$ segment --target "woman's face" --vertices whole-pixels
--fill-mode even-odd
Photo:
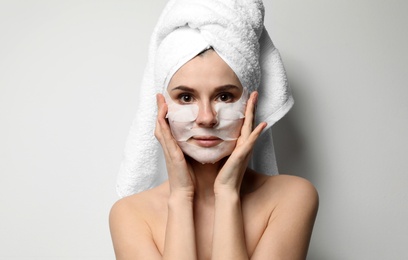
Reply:
[[[184,65],[175,73],[170,81],[165,95],[168,106],[168,117],[171,130],[174,136],[184,153],[199,162],[204,163],[214,163],[231,154],[234,148],[242,126],[247,97],[247,94],[233,70],[225,63],[215,51],[209,50],[191,60]]]

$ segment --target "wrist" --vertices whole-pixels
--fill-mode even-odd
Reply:
[[[214,192],[215,196],[230,197],[235,196],[239,196],[240,194],[240,185],[234,186],[235,185],[219,184],[215,184],[214,187]]]
[[[215,198],[216,202],[226,202],[229,204],[236,202],[240,202],[240,193],[238,189],[222,188],[220,189],[214,190]]]
[[[194,198],[194,192],[190,191],[176,190],[178,191],[171,191],[168,201],[168,205],[171,207],[176,206],[176,207],[182,205],[187,205],[191,204],[192,205]]]

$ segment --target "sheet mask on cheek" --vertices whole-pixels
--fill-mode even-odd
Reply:
[[[196,121],[199,110],[198,104],[181,105],[172,100],[166,90],[164,95],[168,108],[167,118],[168,118],[172,134],[178,143],[183,152],[195,160],[201,163],[214,163],[231,154],[235,147],[236,141],[240,134],[241,128],[243,122],[248,94],[245,88],[240,99],[233,103],[227,103],[219,102],[214,105],[214,109],[216,113],[217,123],[213,128],[204,128],[197,126]],[[224,141],[214,147],[202,147],[193,144],[187,141],[194,136],[216,136]]]

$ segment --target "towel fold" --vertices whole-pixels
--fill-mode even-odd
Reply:
[[[259,172],[272,175],[278,173],[273,145],[271,126],[288,112],[293,103],[284,68],[278,51],[274,46],[263,24],[264,10],[262,0],[170,0],[166,6],[153,32],[149,48],[148,63],[146,67],[139,94],[140,100],[135,119],[131,127],[126,145],[124,159],[121,165],[117,185],[117,191],[120,197],[126,196],[149,189],[164,181],[167,177],[158,141],[154,138],[154,132],[157,110],[155,99],[155,93],[163,93],[167,86],[172,76],[180,67],[205,49],[212,47],[223,60],[231,67],[238,77],[243,87],[250,91],[258,90],[259,94],[256,118],[257,123],[264,121],[269,124],[255,145],[250,167]]]

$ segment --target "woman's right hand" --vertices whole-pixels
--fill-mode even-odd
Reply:
[[[172,194],[180,192],[187,196],[191,196],[192,199],[194,195],[194,182],[191,165],[186,160],[182,151],[173,136],[166,118],[167,110],[167,105],[164,96],[161,94],[157,94],[156,97],[158,109],[157,122],[156,120],[155,136],[161,144],[164,153],[169,180],[170,187],[170,191]]]

